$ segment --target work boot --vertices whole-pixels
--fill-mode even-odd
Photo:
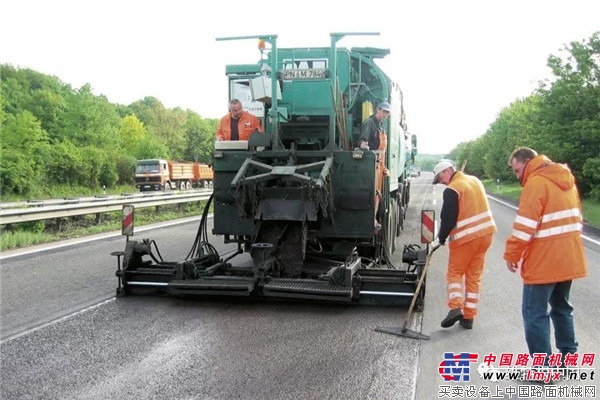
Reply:
[[[468,319],[462,318],[459,323],[461,327],[462,327],[465,329],[472,329],[473,327],[473,319]]]
[[[461,309],[457,308],[449,311],[448,315],[443,319],[441,323],[441,327],[446,328],[448,328],[452,326],[457,322],[463,319],[463,314]]]

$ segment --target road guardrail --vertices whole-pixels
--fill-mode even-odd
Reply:
[[[0,225],[4,225],[25,222],[82,215],[103,213],[122,210],[123,205],[132,205],[137,208],[176,204],[189,202],[206,200],[210,198],[213,190],[201,191],[178,193],[162,193],[158,195],[140,197],[132,195],[122,196],[118,198],[105,197],[107,198],[66,199],[57,204],[54,199],[49,206],[42,202],[24,202],[22,206],[18,208],[13,202],[10,207],[6,209],[4,205],[0,205]]]

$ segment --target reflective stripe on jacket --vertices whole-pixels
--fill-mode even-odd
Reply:
[[[449,247],[453,248],[477,238],[487,235],[495,233],[497,229],[492,216],[487,198],[485,194],[485,190],[480,180],[473,176],[457,171],[453,175],[448,187],[453,190],[458,194],[458,213],[456,226],[451,230],[449,238]]]
[[[561,282],[587,276],[587,268],[583,245],[581,238],[582,220],[581,206],[578,192],[573,175],[565,165],[554,163],[542,154],[528,162],[524,169],[521,183],[523,187],[518,212],[513,224],[512,235],[507,239],[504,259],[509,262],[518,263],[522,258],[521,275],[525,284],[544,284]]]
[[[260,132],[264,132],[259,119],[255,116],[246,111],[244,111],[238,121],[238,128],[239,140],[248,140],[251,133],[256,129]],[[220,121],[216,136],[220,140],[231,140],[231,113],[227,113]]]

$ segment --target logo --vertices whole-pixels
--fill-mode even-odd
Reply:
[[[438,373],[443,377],[445,381],[470,381],[470,364],[478,361],[478,353],[465,353],[456,354],[452,353],[444,353],[444,360],[439,364]]]

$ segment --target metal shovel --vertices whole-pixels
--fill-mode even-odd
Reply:
[[[411,330],[407,328],[408,323],[412,314],[413,309],[421,289],[422,284],[424,280],[430,263],[432,254],[442,245],[438,244],[433,247],[426,257],[426,262],[419,280],[405,320],[403,325],[401,328],[393,327],[376,327],[375,331],[401,336],[414,339],[430,340],[430,336]]]

